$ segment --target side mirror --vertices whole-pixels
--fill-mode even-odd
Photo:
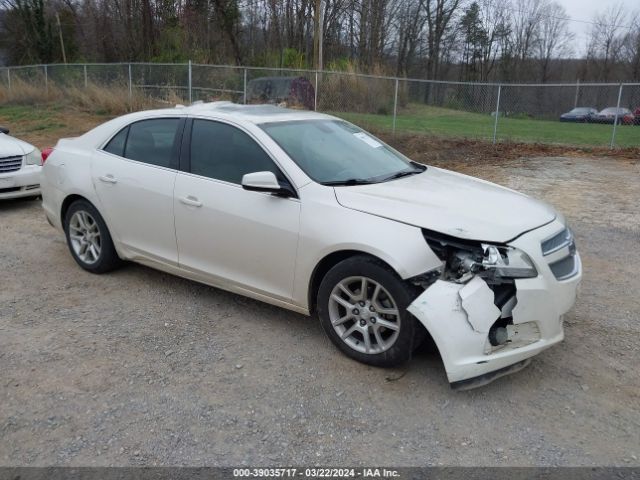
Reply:
[[[285,197],[291,197],[296,195],[289,185],[281,185],[278,181],[274,173],[269,171],[263,171],[261,172],[256,172],[243,175],[241,185],[246,190],[270,193],[274,195]]]

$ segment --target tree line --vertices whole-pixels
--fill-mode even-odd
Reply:
[[[6,64],[137,61],[180,62],[188,60],[203,63],[248,65],[297,68],[314,68],[314,37],[322,31],[323,68],[327,70],[345,70],[442,80],[528,82],[575,81],[624,81],[640,79],[640,15],[615,4],[606,8],[592,18],[588,38],[575,38],[565,9],[554,0],[0,0],[0,47]]]

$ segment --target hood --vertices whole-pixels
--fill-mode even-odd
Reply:
[[[464,239],[504,243],[525,232],[551,222],[556,216],[554,209],[546,204],[514,191],[479,179],[430,166],[424,173],[377,184],[347,187],[335,187],[336,198],[342,206]]]
[[[31,152],[34,148],[33,146],[25,142],[5,134],[0,134],[0,158],[6,157],[17,156],[22,156],[27,154]]]

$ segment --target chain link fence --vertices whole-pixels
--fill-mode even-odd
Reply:
[[[509,84],[432,81],[336,72],[197,64],[189,62],[184,64],[132,63],[41,65],[0,68],[0,87],[10,93],[21,85],[30,85],[46,91],[72,89],[118,87],[119,94],[132,96],[141,94],[153,98],[189,103],[197,101],[228,100],[240,103],[273,103],[334,114],[374,131],[484,140],[495,142],[533,142],[581,146],[640,147],[640,83],[572,84]]]

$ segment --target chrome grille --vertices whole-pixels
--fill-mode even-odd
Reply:
[[[562,259],[549,265],[549,266],[555,277],[559,280],[564,280],[570,278],[578,273],[578,266],[575,255],[570,255]]]
[[[573,240],[573,236],[571,230],[566,228],[560,232],[552,237],[542,242],[542,250],[544,257],[559,250],[571,244]]]
[[[6,173],[20,170],[22,163],[22,156],[14,156],[10,157],[0,158],[0,173]]]
[[[566,228],[549,238],[541,242],[541,247],[543,256],[548,257],[549,267],[557,280],[565,280],[578,274],[580,267],[580,263],[576,253],[576,248],[573,234],[569,228]]]

